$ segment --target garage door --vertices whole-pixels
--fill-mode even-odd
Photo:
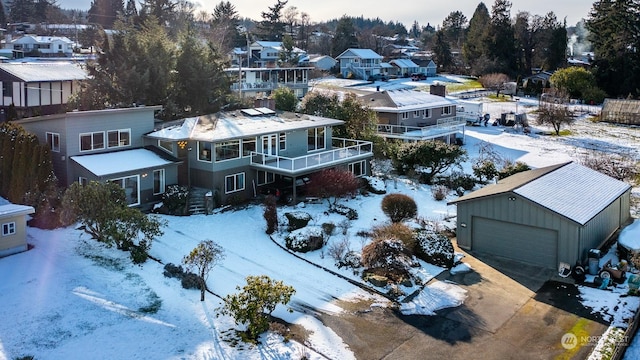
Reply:
[[[472,231],[472,250],[496,255],[515,260],[550,268],[557,268],[557,232],[552,230],[498,221],[490,219],[474,217]]]

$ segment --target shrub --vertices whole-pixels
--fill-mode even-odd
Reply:
[[[415,217],[417,213],[417,205],[411,197],[403,194],[388,194],[383,199],[381,205],[383,212],[389,217],[392,222],[397,223],[407,219]]]
[[[329,246],[328,251],[328,255],[332,257],[338,265],[350,247],[350,243],[347,237],[342,240],[340,241],[335,241]]]
[[[494,162],[490,160],[486,160],[477,162],[472,165],[473,174],[477,177],[480,182],[485,182],[498,176],[498,171]]]
[[[362,264],[366,267],[368,272],[383,276],[394,282],[400,282],[410,277],[410,270],[414,263],[409,250],[404,245],[401,240],[393,239],[373,241],[362,249]]]
[[[447,268],[451,268],[453,266],[454,258],[454,249],[450,239],[443,234],[434,231],[429,229],[424,229],[415,232],[416,244],[416,257],[417,257],[431,264]]]
[[[269,195],[265,198],[264,205],[264,210],[263,217],[265,218],[267,226],[266,233],[270,235],[274,233],[278,226],[278,221],[277,210],[276,199],[273,195]]]
[[[348,220],[354,220],[358,219],[358,214],[356,210],[340,204],[333,206],[333,208],[329,211],[342,215],[346,216]]]
[[[337,203],[338,199],[351,195],[356,195],[360,186],[360,180],[353,175],[350,171],[337,169],[327,169],[313,174],[310,176],[310,180],[307,186],[307,191],[309,195],[328,200],[329,208],[335,207]]]
[[[360,268],[362,265],[362,258],[360,254],[356,252],[352,251],[348,251],[337,264],[338,268],[347,267],[355,269]]]
[[[455,189],[462,188],[465,190],[472,190],[476,184],[476,180],[471,175],[456,171],[449,176],[443,179],[439,184],[444,185],[451,189]]]
[[[303,228],[308,224],[312,217],[309,213],[304,212],[301,211],[291,212],[285,213],[285,215],[288,220],[288,227],[289,231],[292,231]]]
[[[446,186],[442,185],[433,185],[431,189],[434,199],[438,201],[444,200],[448,194],[449,190]]]
[[[203,283],[203,280],[197,275],[193,273],[189,272],[185,273],[184,273],[181,279],[181,284],[184,289],[201,289],[201,283]]]
[[[285,243],[287,248],[293,251],[304,253],[322,248],[324,244],[323,230],[319,227],[307,227],[309,228],[299,229],[292,232],[285,238]]]
[[[171,214],[178,215],[182,215],[184,214],[189,196],[189,191],[186,186],[174,185],[168,185],[165,192],[162,196],[163,205],[166,207],[167,211]]]
[[[372,237],[374,241],[377,241],[389,239],[396,239],[401,241],[409,252],[410,252],[412,255],[416,246],[416,241],[414,237],[414,232],[407,226],[401,223],[391,223],[393,224],[374,227],[372,230]]]
[[[163,274],[165,277],[174,278],[182,278],[183,274],[183,269],[181,265],[176,266],[176,265],[172,263],[168,263],[164,266],[164,270]]]
[[[518,161],[518,162],[514,163],[510,162],[507,162],[501,170],[500,170],[498,175],[499,179],[503,179],[510,176],[520,172],[522,172],[530,170],[530,168],[526,163]]]
[[[330,222],[326,223],[323,223],[321,226],[323,230],[324,233],[328,236],[329,236],[333,235],[336,226],[334,223]]]

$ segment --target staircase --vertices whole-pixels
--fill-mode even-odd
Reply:
[[[188,210],[191,215],[203,214],[207,214],[207,208],[206,199],[205,195],[211,190],[200,188],[191,188],[189,195],[188,206]]]

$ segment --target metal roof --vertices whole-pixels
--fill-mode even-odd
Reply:
[[[152,151],[147,149],[140,148],[135,149],[87,155],[72,156],[71,159],[92,173],[97,176],[104,176],[135,171],[143,169],[163,167],[172,164],[177,163]]]
[[[83,80],[87,78],[87,73],[80,66],[70,63],[0,63],[0,71],[4,72],[24,82],[53,81]]]
[[[158,129],[146,135],[153,138],[171,140],[193,140],[214,142],[288,131],[326,126],[333,126],[342,125],[344,121],[316,116],[286,112],[276,112],[270,113],[262,108],[257,109],[245,109],[237,111],[219,113],[184,119],[181,124],[173,122],[169,126]]]
[[[346,50],[335,59],[337,59],[345,57],[345,58],[352,57],[357,57],[365,59],[382,59],[383,57],[374,51],[370,49],[364,49],[350,48]],[[347,54],[351,55],[352,56],[347,56]]]
[[[395,59],[390,61],[391,63],[396,65],[401,68],[418,68],[419,66],[411,60],[409,59]]]
[[[489,185],[471,193],[463,196],[449,203],[452,204],[512,192],[582,225],[585,224],[619,197],[630,189],[630,185],[577,163],[569,162],[519,173],[504,179],[495,184]]]

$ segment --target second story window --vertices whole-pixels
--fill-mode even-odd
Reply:
[[[212,160],[211,144],[210,142],[198,141],[198,160],[200,161],[211,162]]]
[[[107,132],[108,142],[108,147],[110,148],[115,147],[130,146],[130,132],[129,128],[124,130],[112,130]]]
[[[444,107],[443,106],[442,113],[444,115],[448,115],[452,114],[452,108],[454,107],[448,106]]]
[[[251,155],[251,152],[255,152],[257,151],[256,146],[256,138],[254,137],[250,137],[252,138],[248,138],[242,139],[242,157],[246,157]]]
[[[402,114],[401,112],[401,117],[404,121],[405,120],[409,118],[409,112],[404,112]]]
[[[104,132],[94,132],[90,133],[84,133],[80,134],[80,151],[85,151],[96,150],[105,148]]]
[[[320,150],[325,148],[325,128],[323,127],[314,128],[308,129],[308,151]]]
[[[173,144],[171,141],[159,140],[158,141],[158,146],[164,150],[170,153],[173,153]]]
[[[286,150],[286,133],[282,132],[283,133],[279,133],[279,150]]]
[[[425,109],[423,114],[423,118],[430,118],[431,116],[431,109]]]
[[[421,116],[421,114],[423,110],[421,111],[422,110],[417,110],[415,111],[414,112],[414,116],[413,114],[414,118],[422,117]]]
[[[46,140],[52,152],[59,152],[60,150],[60,135],[57,133],[46,132]]]

